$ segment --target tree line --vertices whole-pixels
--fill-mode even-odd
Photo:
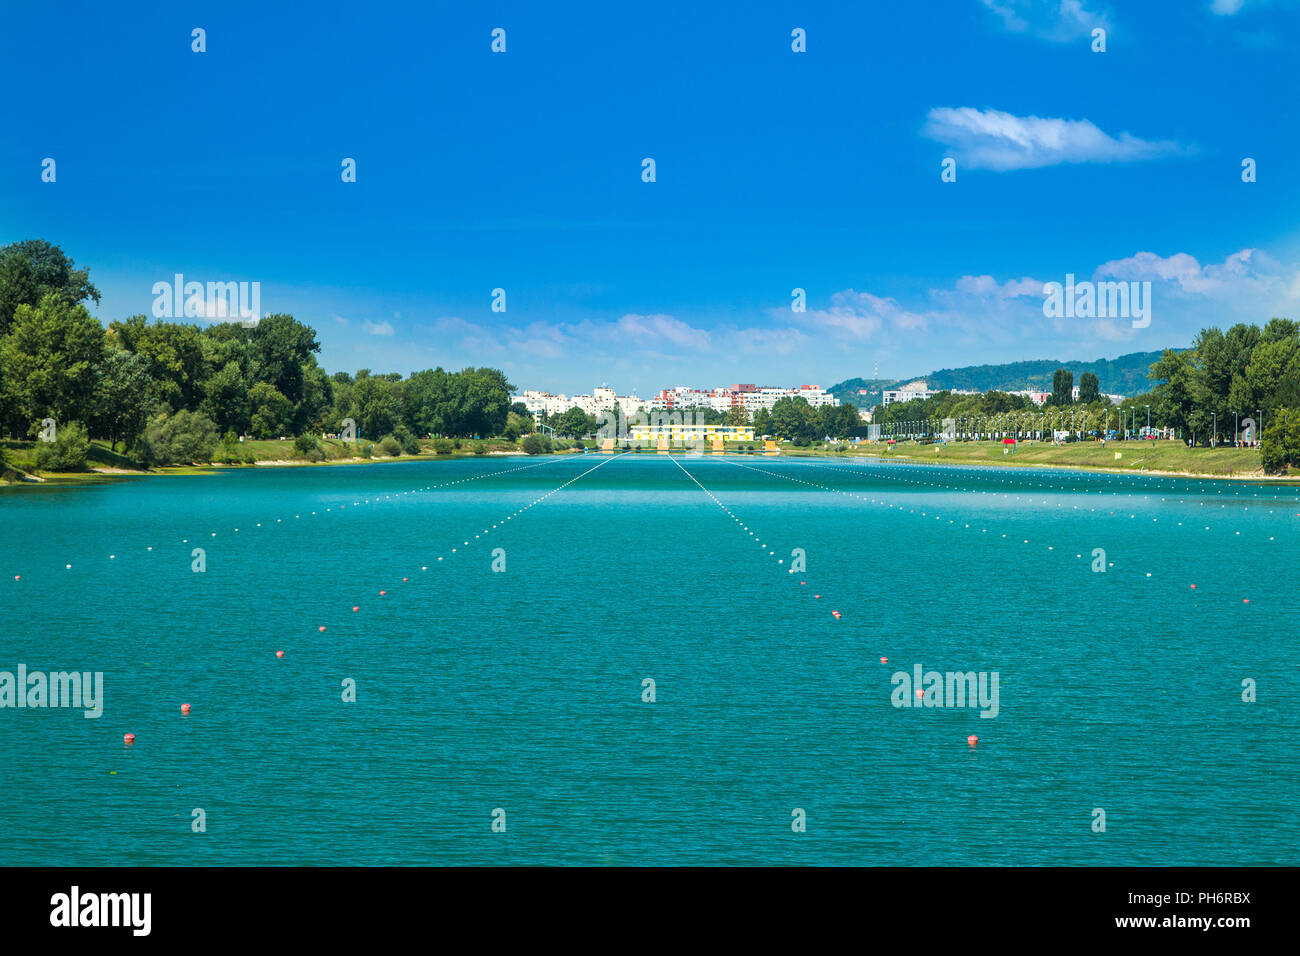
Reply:
[[[43,240],[29,240],[0,247],[0,432],[11,438],[35,438],[44,419],[54,419],[60,432],[100,439],[147,464],[182,459],[196,442],[200,450],[225,437],[275,438],[343,432],[343,420],[353,419],[357,437],[377,441],[389,436],[408,448],[417,436],[473,437],[502,435],[510,418],[513,387],[497,368],[468,368],[454,373],[438,367],[410,374],[326,373],[316,361],[320,346],[314,329],[287,314],[270,314],[251,326],[223,321],[205,327],[135,315],[103,325],[88,312],[84,302],[101,298],[85,269],[79,269],[61,249]]]

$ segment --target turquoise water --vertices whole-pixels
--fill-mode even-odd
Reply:
[[[103,671],[104,716],[93,720],[72,709],[0,709],[0,864],[935,864],[1228,865],[1300,863],[1300,721],[1296,715],[1297,490],[1257,484],[824,460],[580,456],[237,471],[202,477],[150,478],[88,488],[0,490],[0,671]],[[1000,674],[998,717],[970,708],[893,707],[891,675],[923,668]],[[806,551],[807,571],[788,574],[794,548]],[[207,832],[190,832],[193,808],[206,811]],[[791,832],[793,808],[806,811],[807,833]],[[192,548],[205,548],[207,571],[192,572]],[[1245,678],[1257,682],[1257,703],[1241,701]],[[1106,810],[1106,833],[1092,832],[1094,807]],[[1093,548],[1105,549],[1107,572],[1093,573]],[[493,809],[506,810],[506,833],[492,832]],[[642,679],[654,679],[656,701],[642,702]],[[356,702],[341,700],[345,678],[356,680]],[[493,549],[504,548],[505,572],[492,571]]]

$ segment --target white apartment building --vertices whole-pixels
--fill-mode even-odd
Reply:
[[[516,399],[522,402],[535,419],[539,419],[543,413],[549,415],[562,414],[575,406],[587,414],[599,417],[600,412],[618,408],[620,417],[629,417],[649,407],[648,403],[635,396],[618,396],[614,389],[602,386],[594,389],[592,395],[577,395],[571,396],[536,390],[526,390]]]
[[[795,387],[775,387],[750,384],[733,384],[708,390],[679,387],[663,390],[651,400],[649,407],[655,410],[691,407],[706,407],[725,412],[734,407],[742,407],[752,416],[758,410],[770,410],[780,399],[802,397],[813,407],[839,404],[838,399],[817,385],[803,385]]]
[[[925,400],[935,395],[940,391],[945,391],[957,395],[976,395],[981,393],[975,390],[945,389],[931,391],[925,381],[917,381],[902,386],[898,389],[882,391],[882,400],[881,404],[886,406],[895,402],[906,402],[918,399]]]

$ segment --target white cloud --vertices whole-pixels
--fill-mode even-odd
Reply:
[[[617,328],[619,332],[641,343],[668,343],[684,348],[704,349],[709,347],[709,332],[694,328],[682,321],[663,314],[648,315],[628,314],[618,319]]]
[[[1289,272],[1282,264],[1256,249],[1247,248],[1227,256],[1221,264],[1201,265],[1196,258],[1186,253],[1177,253],[1167,257],[1144,251],[1123,259],[1109,261],[1096,268],[1095,277],[1162,282],[1184,294],[1235,300],[1265,298],[1281,301],[1296,298],[1292,292],[1299,274],[1294,269]]]
[[[389,322],[385,321],[376,323],[369,320],[363,320],[363,328],[366,333],[379,336],[390,336],[394,335],[394,328]]]
[[[1124,132],[1114,138],[1089,121],[1017,116],[1001,111],[989,109],[936,107],[930,110],[921,134],[950,148],[958,161],[958,168],[982,168],[1000,171],[1043,167],[1067,163],[1140,161],[1178,152],[1184,149],[1174,142],[1144,140]]]
[[[1211,10],[1214,14],[1222,16],[1233,16],[1241,10],[1244,4],[1244,0],[1214,0],[1211,4]]]
[[[814,326],[821,332],[827,332],[840,339],[861,342],[875,338],[884,331],[895,329],[925,329],[927,320],[924,315],[905,309],[894,299],[857,291],[851,288],[833,294],[829,309],[811,309],[804,313],[793,313],[795,319]]]
[[[1089,10],[1082,0],[981,0],[984,6],[1000,17],[1005,28],[1011,32],[1026,33],[1051,42],[1063,43],[1090,36],[1094,28],[1110,29],[1109,17],[1105,12]]]
[[[966,275],[957,280],[954,287],[957,292],[968,295],[990,297],[998,299],[1012,299],[1027,296],[1042,296],[1045,282],[1028,277],[1010,280],[1000,284],[990,275],[982,275],[978,276]]]

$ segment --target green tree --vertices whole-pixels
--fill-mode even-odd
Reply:
[[[123,320],[110,323],[108,336],[124,349],[147,356],[151,361],[152,378],[150,396],[152,400],[173,410],[197,408],[203,397],[202,385],[208,374],[208,366],[205,357],[202,336],[197,326],[182,323],[161,321],[149,325],[144,315],[135,315]]]
[[[1100,399],[1099,381],[1097,375],[1091,372],[1085,372],[1080,376],[1079,393],[1079,402],[1090,405]]]
[[[293,408],[292,402],[272,385],[266,382],[258,382],[248,391],[248,404],[250,412],[250,430],[253,437],[260,439],[269,439],[283,436],[292,430]]]
[[[9,333],[0,342],[0,360],[15,412],[30,434],[34,434],[40,420],[48,416],[60,423],[87,417],[93,406],[96,383],[106,350],[105,330],[80,304],[70,303],[54,293],[47,293],[36,306],[21,303],[15,310]]]
[[[750,424],[750,416],[748,411],[741,405],[733,405],[726,413],[725,424],[729,426],[746,426]]]
[[[1051,404],[1061,407],[1067,406],[1073,403],[1073,374],[1065,368],[1058,368],[1053,375],[1053,387]]]
[[[213,419],[220,430],[248,433],[250,422],[248,382],[240,362],[236,360],[229,360],[203,382],[204,396],[199,409]]]
[[[1273,411],[1271,420],[1266,426],[1261,437],[1262,464],[1266,472],[1272,474],[1280,473],[1288,469],[1300,466],[1300,412],[1285,408],[1278,408]]]
[[[401,383],[384,376],[373,376],[366,370],[361,371],[351,389],[351,414],[343,417],[352,417],[356,423],[359,437],[374,439],[390,433],[402,417]]]
[[[35,239],[13,243],[0,247],[0,335],[6,335],[19,305],[37,306],[46,295],[52,294],[66,305],[74,305],[89,299],[99,303],[99,292],[89,280],[87,270],[75,268],[73,260],[64,254],[60,248],[44,240]]]
[[[111,449],[115,451],[119,440],[129,446],[133,444],[145,426],[149,410],[150,360],[145,356],[114,347],[109,349],[99,369],[99,381],[96,389],[92,425],[97,435],[109,439]]]
[[[772,434],[781,439],[803,444],[810,443],[816,436],[818,422],[814,411],[803,397],[784,397],[775,402],[771,411],[771,422]]]
[[[503,435],[511,441],[516,441],[523,435],[529,434],[535,430],[533,417],[529,414],[521,415],[512,410],[508,413],[507,420]]]

